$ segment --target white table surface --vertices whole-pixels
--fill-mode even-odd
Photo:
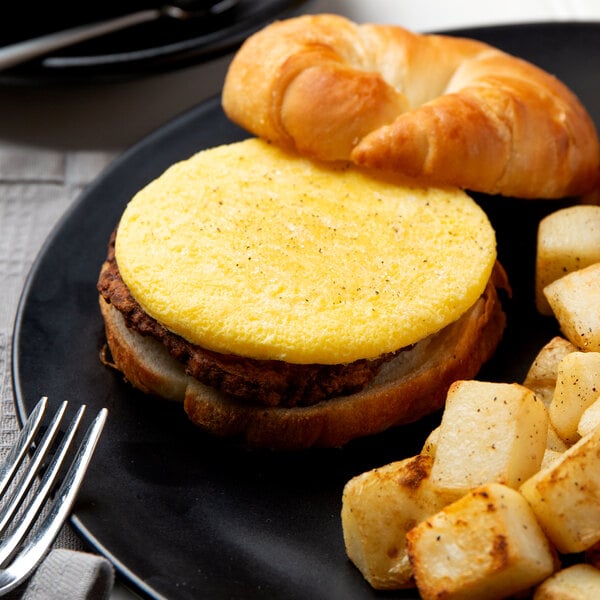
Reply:
[[[0,288],[0,392],[4,420],[11,417],[10,336],[19,295],[27,272],[47,233],[81,191],[115,156],[176,115],[219,92],[230,56],[226,56],[207,65],[200,65],[126,82],[107,84],[78,84],[65,87],[54,86],[5,88],[0,91],[0,273],[3,279]],[[589,20],[600,21],[600,2],[596,0],[344,0],[315,0],[308,5],[310,12],[333,12],[345,15],[356,21],[397,23],[417,31],[425,31],[491,24],[540,21]],[[115,600],[127,600],[138,597],[118,580],[111,597]],[[6,447],[11,440],[3,439],[0,447]]]

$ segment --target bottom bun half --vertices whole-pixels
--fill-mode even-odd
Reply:
[[[290,450],[314,447],[339,447],[354,439],[383,431],[393,426],[413,422],[441,408],[444,404],[448,387],[456,380],[473,378],[494,352],[501,338],[505,325],[505,317],[494,281],[490,281],[481,297],[461,318],[437,333],[401,352],[392,360],[384,364],[375,378],[358,393],[330,399],[305,407],[269,407],[254,405],[211,388],[186,375],[182,365],[169,355],[160,342],[128,328],[120,312],[100,297],[100,304],[113,365],[121,372],[129,383],[143,392],[183,403],[189,419],[202,429],[218,436],[241,437],[250,446]]]

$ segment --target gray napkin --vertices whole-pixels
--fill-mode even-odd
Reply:
[[[22,600],[107,600],[110,596],[114,582],[114,571],[110,561],[100,556],[84,552],[65,549],[54,549],[47,556],[26,585],[22,595]]]

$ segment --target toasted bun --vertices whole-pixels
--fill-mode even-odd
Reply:
[[[386,363],[373,381],[359,393],[327,400],[311,406],[289,408],[256,406],[216,391],[185,375],[182,366],[156,341],[127,328],[121,314],[101,297],[100,302],[108,342],[114,364],[131,384],[145,392],[174,400],[184,401],[184,407],[191,421],[205,430],[218,436],[239,437],[252,446],[291,450],[313,447],[338,447],[355,438],[380,432],[395,425],[413,422],[443,406],[448,387],[454,380],[472,378],[492,355],[502,335],[506,320],[494,284],[491,280],[480,299],[457,321],[398,355],[393,361]]]
[[[598,181],[600,158],[598,138],[591,117],[573,93],[556,78],[532,64],[480,42],[446,36],[414,34],[398,26],[358,25],[337,15],[308,15],[273,23],[249,38],[237,53],[226,76],[222,102],[228,117],[248,130],[276,144],[322,160],[348,160],[372,168],[404,173],[431,185],[450,185],[481,192],[528,198],[552,198],[588,193]]]
[[[446,326],[472,306],[485,289],[496,259],[496,235],[484,211],[465,193],[456,189],[417,188],[369,176],[356,168],[321,165],[282,150],[256,138],[203,151],[168,170],[134,197],[120,220],[114,251],[122,279],[144,311],[172,332],[207,350],[260,360],[277,360],[298,364],[337,364],[375,358],[413,344]]]

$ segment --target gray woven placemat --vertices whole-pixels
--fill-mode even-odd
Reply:
[[[20,295],[32,264],[46,238],[60,218],[85,188],[114,158],[114,154],[106,152],[61,152],[0,144],[0,307],[0,436],[0,458],[5,456],[18,434],[19,426],[15,412],[11,373],[12,332]],[[37,588],[33,578],[29,598],[42,598],[42,590],[49,576],[56,577],[60,571],[67,578],[80,577],[80,581],[92,582],[95,575],[106,585],[112,582],[106,579],[106,564],[83,552],[84,545],[68,524],[61,531],[54,548],[76,551],[75,553],[51,553],[37,573]],[[21,597],[23,590],[18,590],[11,597]],[[57,579],[57,590],[62,583]]]

